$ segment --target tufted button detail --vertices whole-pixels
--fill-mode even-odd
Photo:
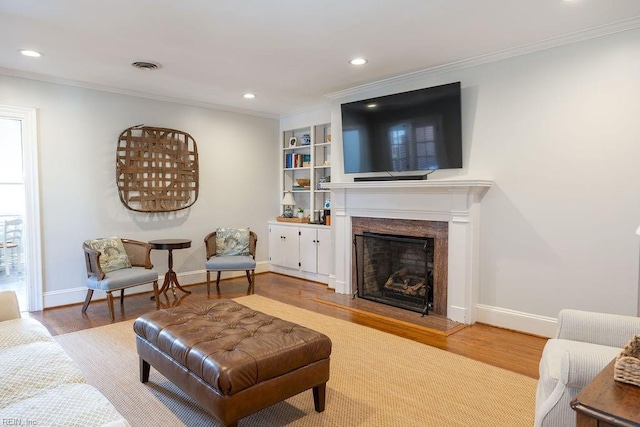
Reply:
[[[134,327],[136,334],[215,388],[223,395],[233,395],[260,382],[283,375],[320,360],[328,358],[331,352],[331,341],[323,334],[251,309],[230,300],[217,300],[148,313],[136,320]]]

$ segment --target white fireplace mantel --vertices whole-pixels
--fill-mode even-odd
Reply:
[[[482,195],[491,187],[493,180],[472,180],[452,179],[450,180],[422,180],[376,181],[333,183],[323,185],[331,191],[332,228],[334,233],[334,254],[335,292],[345,294],[355,293],[355,284],[351,283],[352,247],[352,238],[351,217],[360,217],[444,221],[448,223],[448,252],[447,317],[452,320],[470,325],[476,321],[476,313],[478,278],[479,205]]]

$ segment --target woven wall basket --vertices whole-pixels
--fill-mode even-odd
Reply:
[[[614,366],[614,380],[640,386],[640,335],[635,335],[625,346],[617,357]]]
[[[120,200],[130,210],[141,212],[170,212],[188,208],[197,201],[199,186],[198,157],[196,142],[188,133],[172,129],[144,126],[134,126],[125,130],[120,134],[116,156],[116,179]]]

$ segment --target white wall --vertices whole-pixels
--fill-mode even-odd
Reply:
[[[634,234],[640,220],[640,29],[625,32],[477,66],[424,75],[382,86],[371,86],[365,91],[355,91],[333,101],[332,112],[334,182],[351,181],[353,176],[342,173],[339,103],[457,81],[462,83],[464,168],[460,170],[436,171],[428,179],[463,177],[494,180],[495,184],[481,200],[479,321],[545,335],[560,309],[571,308],[636,315],[638,302],[639,238]]]
[[[296,129],[306,127],[312,125],[318,125],[330,122],[331,120],[331,112],[330,105],[328,104],[325,106],[320,106],[316,108],[295,114],[284,116],[280,118],[280,128],[281,132],[288,130]]]
[[[182,284],[204,281],[204,236],[219,226],[248,226],[257,232],[259,239],[257,253],[258,269],[268,270],[267,221],[278,215],[278,121],[273,119],[157,101],[26,79],[0,76],[0,103],[37,108],[38,113],[44,288],[45,306],[83,301],[86,275],[81,245],[84,240],[95,237],[116,235],[145,241],[161,238],[188,238],[192,240],[192,248],[174,251],[174,267]],[[199,155],[200,189],[198,201],[189,209],[165,214],[136,213],[125,208],[119,200],[115,179],[115,155],[118,137],[123,130],[137,124],[174,128],[187,132],[196,140]],[[167,251],[152,251],[152,260],[158,272],[164,274],[167,267]]]

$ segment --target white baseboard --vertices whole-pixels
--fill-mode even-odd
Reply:
[[[43,296],[44,302],[44,309],[53,307],[74,304],[84,301],[87,291],[87,287],[79,287],[77,288],[67,289],[56,291],[45,292]]]
[[[87,292],[87,288],[83,286],[81,287],[72,288],[56,291],[45,292],[43,296],[44,302],[44,308],[50,308],[60,306],[76,304],[84,302]],[[178,280],[181,285],[185,286],[202,283],[206,282],[206,270],[198,270],[194,271],[177,273]],[[146,292],[150,292],[154,289],[151,283],[130,288],[125,291],[125,295],[136,294]],[[244,271],[235,271],[231,272],[222,272],[221,279],[246,276]],[[259,262],[256,266],[255,273],[269,272],[269,262]],[[106,299],[106,293],[99,291],[95,291],[92,299]],[[164,279],[164,274],[159,275],[159,286],[161,286]]]
[[[300,270],[283,267],[275,265],[270,265],[270,271],[272,272],[295,277],[317,282],[328,284],[330,280],[330,276],[328,275],[306,272]]]
[[[327,284],[329,289],[334,289],[335,291],[336,285],[336,280],[335,275],[331,274],[329,277],[328,284]]]
[[[476,306],[477,312],[477,322],[499,327],[513,330],[549,338],[555,335],[557,327],[557,319],[549,317],[542,316],[486,305],[479,304]]]
[[[463,307],[455,306],[450,304],[447,308],[447,318],[456,322],[467,324],[471,323],[467,318],[467,310]]]

